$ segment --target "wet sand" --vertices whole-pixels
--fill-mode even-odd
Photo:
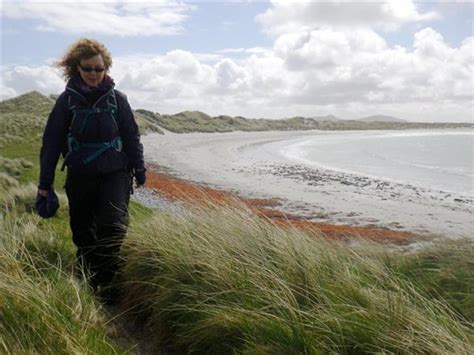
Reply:
[[[403,184],[362,176],[312,167],[290,161],[277,152],[288,143],[313,135],[332,133],[315,131],[299,132],[244,132],[213,134],[171,134],[159,135],[153,134],[143,137],[146,159],[156,172],[151,175],[149,186],[170,199],[170,186],[184,185],[205,187],[214,191],[221,191],[241,197],[245,201],[272,201],[270,206],[258,206],[269,210],[266,215],[281,215],[280,220],[293,220],[300,224],[311,225],[330,232],[331,228],[348,228],[342,232],[335,232],[339,237],[343,234],[370,234],[368,230],[397,231],[406,238],[413,233],[424,236],[463,237],[472,237],[474,228],[473,207],[472,199],[408,184]]]

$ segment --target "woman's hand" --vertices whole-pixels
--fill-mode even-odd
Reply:
[[[135,174],[134,172],[135,177],[136,187],[139,188],[143,187],[145,185],[146,179],[146,173],[145,175],[146,169],[142,169],[140,170],[135,170]]]
[[[48,194],[48,190],[38,189],[38,194],[43,197],[47,197]]]

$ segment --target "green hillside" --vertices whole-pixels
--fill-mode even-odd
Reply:
[[[156,121],[159,125],[168,130],[176,133],[195,132],[220,132],[243,131],[259,131],[282,130],[303,130],[316,129],[317,125],[315,121],[301,117],[296,117],[288,119],[277,120],[261,119],[249,119],[239,116],[233,117],[222,115],[214,117],[209,116],[204,113],[197,111],[186,111],[173,115],[160,115],[156,114]]]
[[[137,110],[137,112],[147,116],[150,121],[167,130],[176,133],[203,132],[213,133],[239,131],[276,131],[299,130],[309,130],[313,129],[322,130],[380,130],[429,129],[468,128],[474,128],[474,124],[468,123],[430,123],[408,122],[401,120],[391,121],[381,121],[387,119],[383,115],[380,121],[376,121],[377,116],[371,117],[371,121],[351,120],[343,120],[337,119],[333,116],[328,116],[326,120],[323,118],[312,119],[314,118],[296,117],[276,120],[266,119],[251,119],[239,116],[234,117],[223,115],[212,117],[200,111],[186,111],[171,115],[155,113],[144,110]]]
[[[23,140],[31,141],[39,139],[41,135],[45,125],[47,117],[54,104],[53,100],[35,91],[11,99],[0,102],[0,148],[16,142]]]
[[[150,119],[147,115],[143,115],[139,110],[135,110],[134,113],[135,119],[139,127],[140,132],[143,134],[152,133],[156,133],[163,134],[163,132],[160,128],[157,123]]]
[[[276,131],[299,130],[381,130],[430,129],[467,128],[474,128],[474,124],[466,123],[435,123],[397,122],[387,122],[377,121],[367,122],[356,120],[315,120],[310,118],[298,117],[277,120],[263,119],[249,119],[242,117],[219,116],[211,117],[200,112],[192,111],[186,111],[173,115],[163,115],[155,114],[155,120],[162,127],[168,130],[176,133],[197,132],[220,132],[243,131]]]

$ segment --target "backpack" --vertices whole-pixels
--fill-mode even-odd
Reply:
[[[115,90],[111,90],[98,99],[92,107],[81,108],[80,103],[75,101],[72,95],[68,95],[68,108],[72,115],[67,141],[67,153],[65,157],[62,169],[67,165],[68,171],[85,174],[99,175],[122,169],[126,164],[126,156],[122,151],[123,144],[120,136],[118,108]],[[106,107],[97,107],[107,94],[106,103]]]

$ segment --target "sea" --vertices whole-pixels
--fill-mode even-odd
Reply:
[[[450,192],[470,198],[474,197],[474,130],[411,130],[409,131],[376,131],[334,132],[312,136],[307,136],[280,148],[279,153],[289,160],[327,170],[359,175],[420,187],[441,192]]]

